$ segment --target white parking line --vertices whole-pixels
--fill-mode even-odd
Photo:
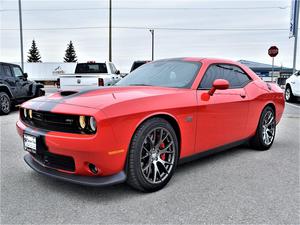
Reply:
[[[285,103],[291,106],[293,106],[300,109],[300,106],[289,103]]]

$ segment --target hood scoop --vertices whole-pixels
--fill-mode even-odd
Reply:
[[[60,94],[62,96],[68,96],[78,93],[77,91],[61,91]]]

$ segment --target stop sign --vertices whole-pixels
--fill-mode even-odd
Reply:
[[[276,57],[278,54],[279,50],[276,46],[272,46],[268,49],[268,53],[270,57]]]

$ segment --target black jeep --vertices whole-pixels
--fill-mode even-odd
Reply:
[[[27,80],[28,75],[21,70],[20,66],[13,64],[0,62],[0,114],[8,114],[14,106],[32,98],[38,97],[44,95],[45,93],[43,89],[43,84],[35,83],[37,82]]]

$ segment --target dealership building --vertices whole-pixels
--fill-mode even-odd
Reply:
[[[249,67],[250,68],[259,76],[264,80],[267,81],[271,81],[272,71],[272,65],[257,62],[245,60],[239,60],[239,62]],[[294,69],[285,67],[274,66],[274,77],[278,84],[280,85],[284,85],[287,78],[292,75]]]

